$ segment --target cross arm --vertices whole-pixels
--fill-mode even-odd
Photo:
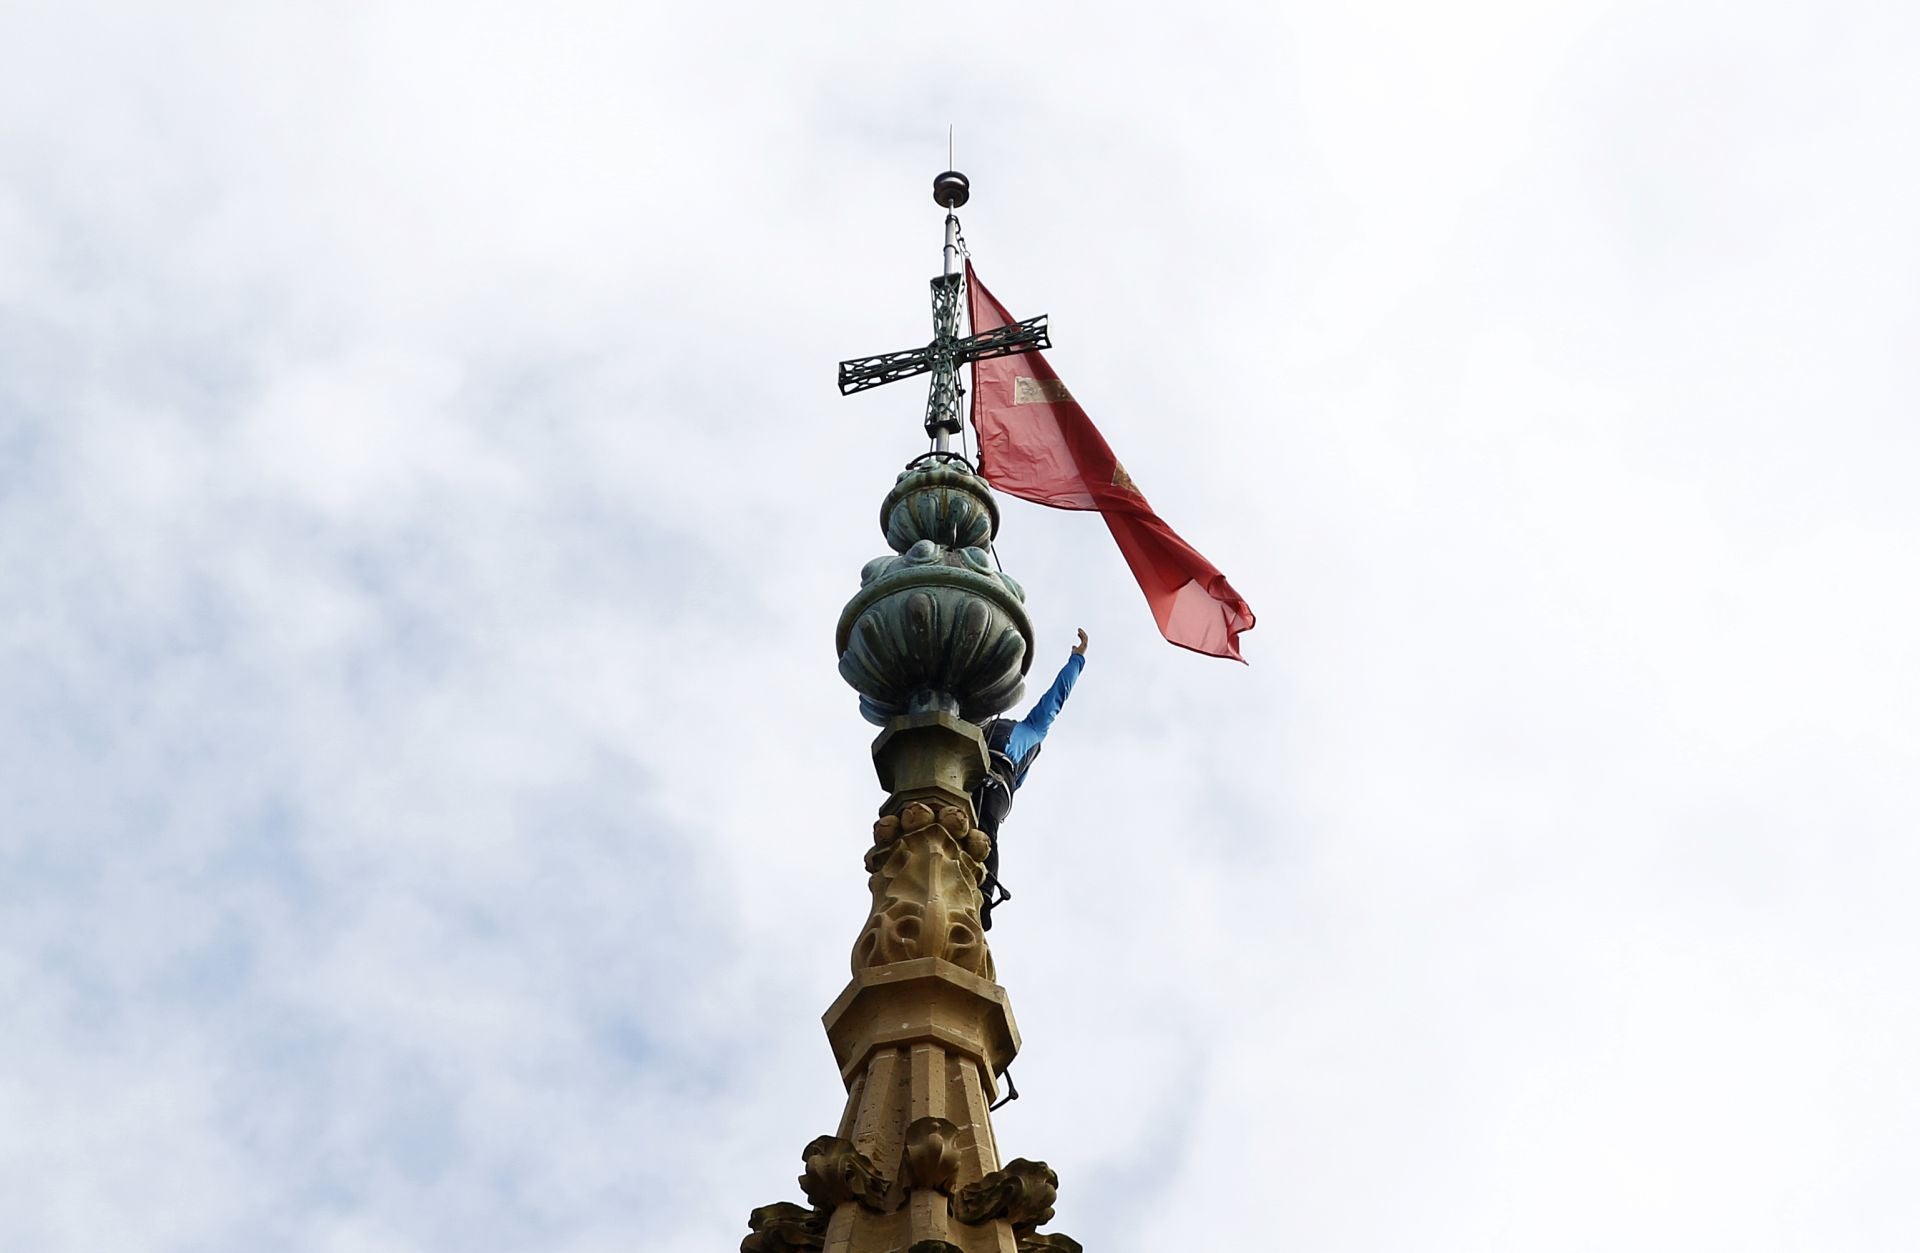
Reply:
[[[957,340],[938,338],[929,346],[842,361],[838,371],[838,387],[843,396],[927,372],[946,360],[956,365],[1051,347],[1045,314]]]
[[[842,395],[848,395],[925,372],[933,367],[932,352],[926,347],[848,360],[840,363],[838,374],[839,389]]]
[[[956,364],[1018,354],[1051,347],[1045,314],[974,335],[957,343],[953,350]]]

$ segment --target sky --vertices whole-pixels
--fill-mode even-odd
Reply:
[[[999,556],[1028,590],[1043,681],[1085,626],[1090,663],[1007,827],[994,956],[1026,1041],[996,1127],[1003,1155],[1046,1159],[1062,1179],[1055,1228],[1104,1253],[1233,1247],[1336,1253],[1878,1253],[1920,1244],[1919,800],[1919,233],[1920,15],[1899,3],[792,6],[0,3],[0,1218],[0,1250],[186,1253],[680,1253],[736,1247],[751,1207],[798,1198],[799,1149],[836,1125],[844,1096],[820,1026],[868,907],[861,859],[881,796],[831,642],[896,470],[924,447],[918,383],[839,398],[837,361],[926,342],[949,124],[974,194],[962,217],[978,272],[1017,316],[1051,315],[1054,364],[1165,518],[1226,572],[1260,615],[1241,667],[1166,646],[1097,518],[1005,501]]]

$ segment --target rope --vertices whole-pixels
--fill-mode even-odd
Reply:
[[[970,262],[970,254],[963,230],[956,213],[954,217],[956,242],[961,256]],[[963,306],[970,311],[970,300],[965,299],[968,294],[968,287],[964,265],[960,273],[961,281],[961,296],[964,302]],[[961,438],[963,455],[968,455],[967,428],[969,424],[964,414],[961,418]],[[964,389],[958,387],[956,370],[956,390],[960,408],[964,409],[965,393]],[[968,322],[968,330],[971,334],[974,329],[969,315]]]

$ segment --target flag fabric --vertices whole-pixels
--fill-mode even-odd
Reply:
[[[1037,351],[973,362],[972,420],[979,440],[981,474],[997,489],[1039,504],[1065,509],[1099,511],[1147,599],[1162,635],[1170,642],[1198,652],[1241,660],[1237,636],[1255,625],[1254,613],[1216,567],[1172,531],[1152,509],[1096,428],[1041,355]],[[969,260],[966,272],[971,331],[974,335],[1015,321],[978,279]]]

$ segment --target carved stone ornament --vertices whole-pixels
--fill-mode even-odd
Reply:
[[[1016,1227],[1032,1228],[1051,1220],[1058,1189],[1058,1176],[1044,1163],[1021,1158],[1007,1163],[1006,1167],[961,1190],[954,1198],[953,1213],[959,1221],[975,1225],[1004,1217]]]
[[[829,1211],[846,1201],[855,1201],[873,1212],[885,1212],[884,1204],[890,1185],[865,1155],[858,1151],[850,1141],[836,1136],[821,1136],[808,1144],[802,1155],[806,1170],[798,1179],[805,1195],[816,1208]]]
[[[961,1131],[954,1123],[944,1118],[929,1116],[917,1119],[908,1125],[905,1131],[903,1183],[907,1188],[928,1188],[949,1194],[960,1165],[960,1156],[957,1141]]]
[[[907,1249],[904,1253],[965,1253],[964,1249],[950,1242],[937,1239],[926,1239],[916,1242]]]
[[[1056,1233],[1042,1235],[1027,1229],[1016,1229],[1016,1253],[1084,1253],[1080,1243],[1065,1235]]]
[[[873,906],[852,953],[853,971],[923,957],[942,959],[987,979],[995,976],[979,915],[986,835],[973,827],[968,812],[956,806],[934,807],[916,800],[874,824],[875,843],[866,856]]]
[[[823,1248],[830,1211],[808,1209],[789,1201],[753,1209],[749,1217],[750,1234],[742,1240],[739,1253],[809,1253]]]

